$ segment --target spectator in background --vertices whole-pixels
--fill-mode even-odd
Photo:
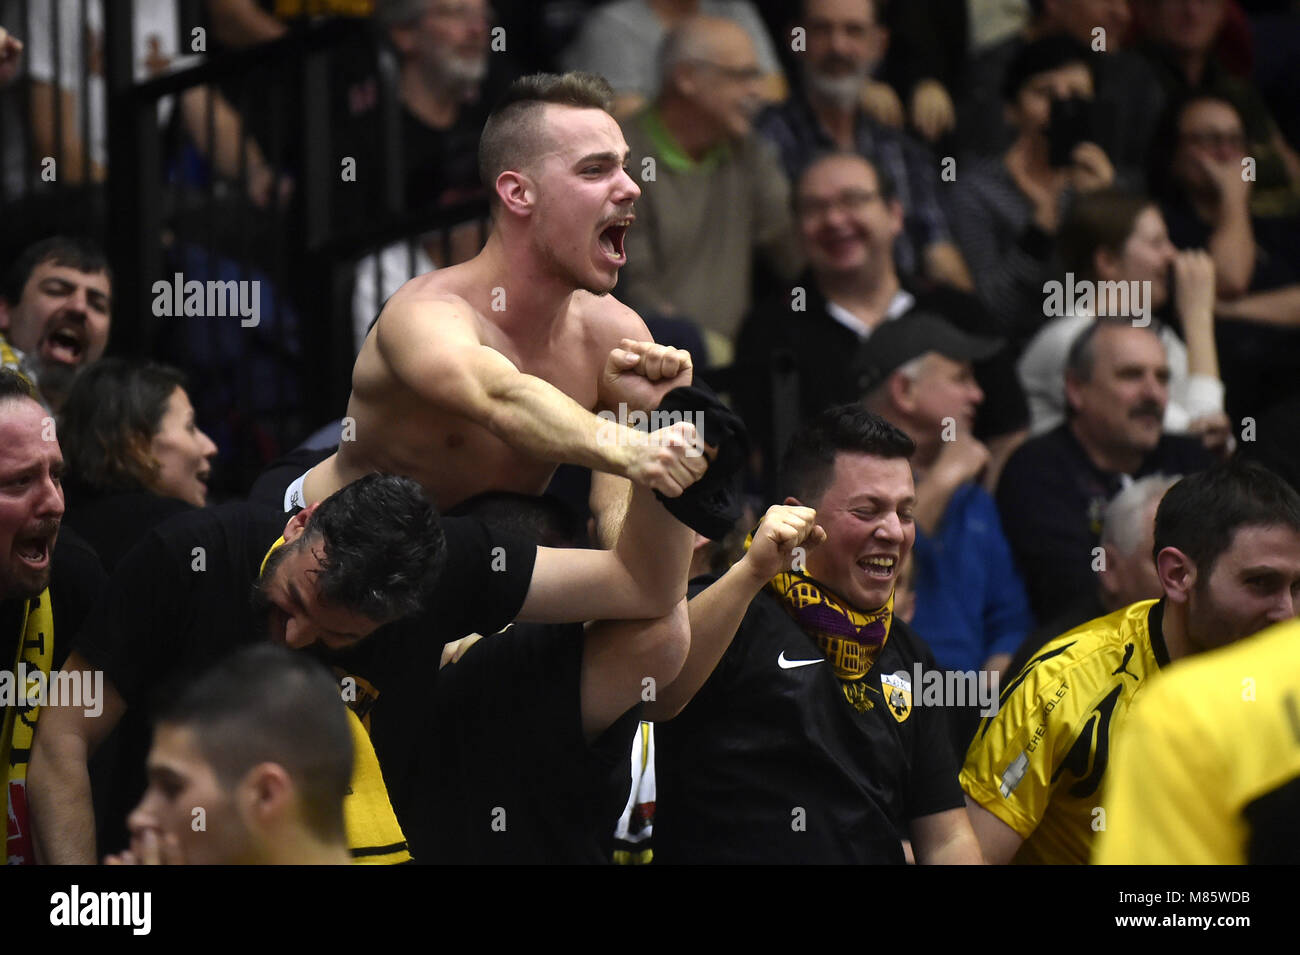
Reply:
[[[857,152],[892,179],[906,216],[903,230],[893,246],[901,273],[972,290],[971,276],[949,233],[948,223],[938,198],[938,162],[923,145],[875,120],[863,106],[863,90],[886,47],[888,37],[876,21],[874,0],[806,0],[796,22],[806,30],[806,52],[796,54],[800,66],[796,90],[785,104],[767,110],[758,120],[758,130],[778,147],[787,175],[793,180],[816,155],[833,149]]]
[[[99,360],[107,345],[111,324],[112,280],[104,253],[90,240],[73,237],[53,237],[28,246],[9,268],[0,291],[0,366],[17,370],[40,389],[42,401],[56,413],[64,401],[78,371]]]
[[[1029,337],[1041,326],[1043,283],[1049,276],[1054,241],[1062,216],[1074,196],[1110,186],[1115,173],[1104,150],[1094,142],[1076,140],[1081,131],[1071,122],[1051,123],[1053,101],[1071,100],[1084,110],[1094,96],[1090,51],[1071,38],[1058,35],[1028,43],[1009,64],[1002,91],[1008,115],[1018,135],[1002,157],[974,159],[965,162],[950,193],[950,211],[956,236],[974,275],[977,289],[986,307],[1004,314]]]
[[[19,71],[23,46],[22,42],[7,31],[4,27],[0,25],[0,89],[6,86],[12,81]]]
[[[729,19],[741,26],[749,37],[757,62],[756,87],[763,98],[777,102],[786,96],[786,83],[772,41],[762,20],[749,0],[613,0],[588,14],[573,45],[561,55],[564,70],[589,72],[604,76],[617,93],[612,113],[620,120],[640,110],[659,95],[665,76],[658,61],[659,49],[669,33],[697,15]]]
[[[217,447],[196,425],[183,374],[169,366],[107,358],[79,375],[60,414],[60,430],[68,471],[64,484],[68,510],[65,521],[94,547],[109,572],[150,528],[171,516],[207,504],[207,482]]]
[[[926,292],[899,274],[892,251],[907,216],[890,177],[856,152],[826,153],[808,164],[795,186],[795,216],[803,251],[809,267],[792,292],[785,290],[760,302],[748,316],[740,334],[736,357],[755,366],[767,364],[779,351],[791,354],[798,374],[799,404],[795,417],[807,417],[833,405],[856,401],[861,393],[853,365],[854,355],[876,329],[918,307],[938,311],[971,335],[998,336],[997,322],[974,297],[944,286]],[[1001,464],[1003,449],[1028,418],[1012,372],[1010,356],[1005,353],[976,367],[981,385],[992,398],[979,418],[979,434],[997,445],[992,471]],[[772,445],[772,399],[764,377],[749,374],[736,389],[734,398],[769,459],[777,451]]]
[[[915,629],[927,640],[939,664],[947,669],[1004,671],[1032,625],[1028,603],[999,520],[995,503],[977,480],[989,459],[988,449],[971,433],[976,411],[984,396],[974,378],[972,361],[992,357],[1002,343],[967,335],[939,315],[917,311],[885,325],[862,347],[864,373],[859,380],[865,406],[905,432],[917,446],[911,461],[915,486]]]
[[[98,594],[105,576],[93,552],[72,533],[61,527],[64,503],[60,482],[64,467],[58,443],[48,429],[48,416],[30,383],[10,369],[0,370],[0,540],[0,668],[21,681],[20,668],[49,677],[61,668],[74,638]],[[36,863],[26,790],[28,762],[39,717],[45,708],[10,698],[0,712],[0,771],[7,809],[7,859],[10,864]],[[104,702],[92,686],[83,686],[82,702],[89,713]]]
[[[1134,481],[1121,490],[1104,508],[1100,538],[1101,553],[1095,561],[1096,585],[1077,596],[1050,619],[1043,621],[1018,649],[1008,669],[1009,674],[1016,675],[1046,642],[1088,621],[1108,614],[1138,601],[1159,598],[1162,592],[1152,555],[1155,514],[1162,496],[1179,479],[1179,475],[1154,474]]]
[[[348,715],[335,682],[321,663],[281,647],[259,646],[242,650],[198,678],[158,719],[148,760],[149,787],[130,817],[131,848],[105,860],[106,864],[351,865],[344,820],[344,805],[352,777],[354,745]],[[205,807],[205,828],[194,830],[192,808]]]
[[[620,275],[619,298],[643,313],[691,318],[705,333],[711,362],[724,365],[730,360],[734,337],[750,303],[755,253],[779,279],[792,279],[800,268],[789,203],[789,185],[770,146],[752,131],[752,121],[761,104],[761,71],[747,31],[730,20],[702,17],[683,22],[670,33],[661,50],[661,89],[653,105],[623,124],[630,151],[628,169],[645,187],[636,207],[637,222],[625,236],[627,262]]]
[[[1257,88],[1251,81],[1232,75],[1216,57],[1215,46],[1225,19],[1226,0],[1139,0],[1145,37],[1138,50],[1153,64],[1170,97],[1196,92],[1222,97],[1237,105],[1243,127],[1243,144],[1256,162],[1254,209],[1260,215],[1293,215],[1300,211],[1300,158],[1282,135]]]
[[[1024,29],[981,52],[969,65],[959,103],[959,141],[962,151],[986,156],[1001,155],[1015,139],[1016,131],[1006,120],[1001,91],[1009,65],[1026,45],[1038,39],[1064,33],[1088,48],[1095,82],[1095,109],[1090,118],[1093,140],[1101,145],[1124,177],[1139,182],[1145,176],[1147,151],[1166,96],[1154,69],[1141,55],[1124,47],[1130,24],[1129,0],[1034,0],[1029,4],[1034,13]]]
[[[1067,420],[1054,430],[1026,441],[1010,458],[1001,476],[996,494],[1003,525],[1027,588],[1035,618],[1049,621],[1076,597],[1094,586],[1092,566],[1105,504],[1130,481],[1156,472],[1189,474],[1206,468],[1212,460],[1198,439],[1163,433],[1170,370],[1164,349],[1154,328],[1134,326],[1129,319],[1098,319],[1077,336],[1068,353],[1065,376]]]
[[[1158,206],[1143,197],[1105,189],[1075,205],[1064,221],[1059,239],[1060,258],[1066,274],[1063,287],[1089,281],[1097,291],[1095,308],[1081,310],[1067,301],[1067,313],[1048,322],[1027,347],[1018,364],[1018,372],[1030,405],[1032,433],[1041,434],[1058,426],[1065,418],[1064,372],[1067,352],[1075,337],[1099,315],[1117,304],[1104,295],[1105,283],[1125,283],[1120,304],[1127,303],[1127,317],[1175,312],[1187,344],[1169,324],[1161,322],[1158,329],[1170,368],[1169,400],[1166,406],[1164,428],[1169,434],[1200,434],[1209,451],[1227,453],[1230,424],[1224,412],[1224,387],[1219,378],[1214,329],[1214,273],[1211,258],[1203,251],[1178,252],[1169,240]],[[1134,288],[1144,298],[1135,302],[1132,296]]]

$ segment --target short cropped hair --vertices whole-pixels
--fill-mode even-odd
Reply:
[[[1156,514],[1153,557],[1166,547],[1175,547],[1196,563],[1199,588],[1207,584],[1216,561],[1231,545],[1236,532],[1244,527],[1286,527],[1300,535],[1300,494],[1280,477],[1257,462],[1235,459],[1181,479],[1164,495]]]
[[[289,546],[308,547],[319,539],[325,552],[316,582],[321,600],[382,623],[413,616],[421,610],[437,581],[446,558],[446,544],[436,510],[418,483],[409,478],[385,474],[369,474],[345,486],[321,502],[310,518],[301,537]]]
[[[570,72],[562,74],[533,74],[516,79],[498,102],[486,121],[479,143],[479,173],[494,208],[500,202],[495,189],[496,178],[506,170],[527,168],[547,146],[541,117],[544,105],[555,105],[611,111],[615,93],[605,78],[585,72]]]
[[[1084,66],[1096,81],[1089,48],[1070,35],[1058,34],[1044,37],[1024,45],[1011,60],[1004,75],[1001,91],[1004,102],[1014,103],[1020,92],[1032,77],[1076,63]]]
[[[40,403],[39,395],[34,385],[24,376],[12,368],[0,368],[0,403],[15,399],[28,399]]]
[[[281,765],[292,779],[299,797],[304,825],[320,839],[333,843],[346,842],[343,802],[350,788],[355,746],[338,686],[323,665],[307,654],[268,644],[259,644],[240,651],[208,671],[159,714],[158,724],[192,731],[200,754],[211,766],[220,785],[232,790],[253,767],[266,762]]]
[[[85,368],[76,378],[60,413],[58,432],[69,476],[93,489],[108,491],[153,490],[162,465],[149,453],[149,443],[158,432],[175,388],[186,388],[186,377],[178,369],[159,363],[130,361],[119,358],[105,358]]]
[[[1090,382],[1095,366],[1096,357],[1095,340],[1098,333],[1104,327],[1128,328],[1135,327],[1151,332],[1159,338],[1160,326],[1154,319],[1146,326],[1135,326],[1132,319],[1115,316],[1101,316],[1096,318],[1078,333],[1071,343],[1066,360],[1065,373],[1080,383]]]
[[[798,431],[786,449],[781,462],[779,484],[782,497],[791,496],[809,506],[816,506],[831,482],[835,460],[839,453],[859,453],[890,459],[899,458],[910,459],[916,444],[902,430],[856,402],[829,408],[816,416]]]
[[[107,274],[111,284],[111,271],[104,253],[97,243],[87,237],[71,236],[54,236],[32,244],[22,252],[5,273],[3,282],[0,286],[0,297],[12,305],[17,305],[21,300],[24,289],[33,272],[39,265],[48,262],[90,274],[102,272]]]

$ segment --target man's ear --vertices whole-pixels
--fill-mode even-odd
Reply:
[[[868,58],[873,65],[878,66],[884,59],[887,53],[890,33],[887,27],[877,24],[871,34],[869,42],[869,51]],[[879,7],[880,3],[875,5]]]
[[[307,525],[319,506],[319,502],[315,502],[292,516],[286,525],[283,535],[286,544],[291,543],[303,534]]]
[[[530,177],[518,170],[506,170],[498,175],[495,186],[502,207],[514,215],[527,216],[532,212],[535,199],[534,184]]]
[[[1094,252],[1092,265],[1097,275],[1101,280],[1113,280],[1119,275],[1120,258],[1114,251],[1104,246],[1099,246]]]
[[[0,296],[0,332],[5,332],[9,330],[10,324],[10,305],[4,297]]]
[[[885,384],[885,389],[891,404],[896,408],[906,413],[910,413],[915,407],[915,383],[913,379],[899,370],[891,373]]]
[[[1072,409],[1077,412],[1081,403],[1081,391],[1082,383],[1078,381],[1070,371],[1066,370],[1064,374],[1064,394],[1067,408]]]
[[[245,824],[256,831],[265,832],[274,829],[282,829],[292,810],[295,799],[295,790],[289,774],[280,764],[272,762],[262,762],[251,768],[240,782],[236,795],[236,801]]]
[[[1108,545],[1103,545],[1103,561],[1101,568],[1097,573],[1098,581],[1103,591],[1110,595],[1114,595],[1118,592],[1120,580],[1119,562],[1120,558],[1114,548]]]
[[[1184,603],[1188,601],[1190,593],[1197,581],[1197,569],[1194,561],[1176,547],[1165,547],[1156,556],[1156,567],[1158,576],[1165,594],[1172,603]]]

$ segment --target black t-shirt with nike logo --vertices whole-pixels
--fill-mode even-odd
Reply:
[[[943,708],[915,705],[920,687],[911,687],[917,662],[927,672],[938,668],[927,646],[897,617],[879,657],[861,681],[839,680],[814,641],[795,624],[778,599],[765,591],[752,601],[733,641],[706,683],[676,719],[656,725],[657,800],[654,835],[655,863],[902,863],[910,819],[964,806]],[[692,584],[692,596],[707,585]],[[858,703],[849,703],[846,685]]]

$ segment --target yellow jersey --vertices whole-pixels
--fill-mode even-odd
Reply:
[[[1098,841],[1094,861],[1101,864],[1297,864],[1300,860],[1300,620],[1273,626],[1236,644],[1179,663],[1159,679],[1132,714],[1118,747],[1103,795],[1108,824]]]
[[[968,796],[1026,840],[1012,861],[1018,864],[1087,864],[1096,834],[1105,823],[1100,798],[1101,783],[1109,761],[1111,739],[1149,682],[1169,660],[1162,633],[1163,601],[1146,600],[1086,623],[1047,642],[1000,694],[998,713],[983,719],[969,749],[959,780]]]

